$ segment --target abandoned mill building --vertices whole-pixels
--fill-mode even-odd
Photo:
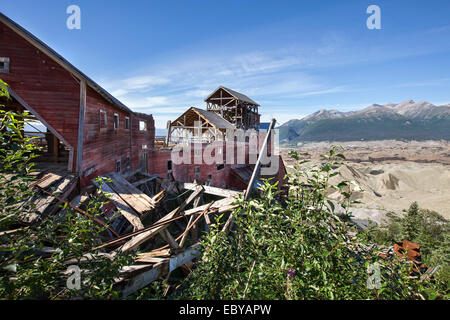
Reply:
[[[227,162],[226,130],[258,130],[260,122],[257,103],[245,95],[221,86],[205,99],[206,110],[192,107],[168,124],[166,137],[156,140],[153,115],[134,112],[104,89],[35,36],[7,17],[0,13],[0,78],[8,83],[11,99],[7,105],[15,111],[29,111],[32,123],[40,123],[45,130],[28,129],[25,133],[36,137],[43,148],[37,160],[40,167],[57,168],[71,173],[81,189],[91,185],[94,178],[111,172],[124,173],[139,169],[146,174],[156,174],[164,178],[170,177],[181,182],[197,182],[208,185],[239,190],[246,188],[254,167],[249,161],[251,152],[248,143],[244,141],[245,163]],[[195,121],[201,122],[200,136],[203,152],[211,142],[223,142],[223,147],[218,149],[223,160],[215,163],[174,164],[170,158],[175,144],[188,141],[195,137]],[[286,173],[280,156],[280,171],[272,176],[281,181]],[[259,132],[260,137],[264,138],[265,132]],[[193,160],[198,155],[192,150]],[[269,153],[273,144],[269,143]]]

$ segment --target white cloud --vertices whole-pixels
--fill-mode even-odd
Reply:
[[[348,90],[345,86],[329,85],[326,79],[308,74],[302,68],[311,66],[311,58],[305,57],[304,50],[294,49],[279,49],[271,51],[253,51],[230,55],[230,53],[216,55],[212,52],[205,57],[201,57],[196,54],[191,56],[185,55],[180,61],[171,61],[167,64],[151,67],[151,72],[146,72],[144,68],[133,76],[117,81],[106,82],[105,87],[110,89],[117,96],[131,109],[153,114],[158,128],[164,128],[166,121],[174,119],[191,106],[204,107],[204,100],[213,90],[222,85],[243,93],[247,95],[264,106],[266,102],[271,101],[270,105],[276,105],[281,99],[298,98],[319,95],[331,94]],[[289,112],[278,112],[275,116],[280,123],[303,116]],[[263,118],[269,121],[272,115],[263,113]],[[311,55],[316,54],[314,50]]]
[[[138,76],[125,79],[123,81],[125,88],[132,90],[142,89],[149,88],[155,86],[164,85],[168,83],[169,81],[167,78],[155,76],[147,75],[143,76]]]

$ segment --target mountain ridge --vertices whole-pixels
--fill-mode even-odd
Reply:
[[[280,126],[280,143],[285,144],[291,144],[303,141],[340,141],[363,140],[384,140],[388,139],[409,140],[450,140],[450,104],[438,106],[426,101],[416,102],[412,100],[407,100],[399,103],[373,104],[360,110],[345,112],[334,110],[321,109],[301,119],[292,119]]]

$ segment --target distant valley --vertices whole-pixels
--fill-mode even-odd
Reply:
[[[335,110],[320,110],[301,119],[290,120],[279,127],[280,133],[280,144],[295,145],[302,142],[323,141],[346,141],[369,140],[450,140],[450,104],[439,106],[426,102],[417,102],[409,100],[397,104],[389,103],[384,105],[374,104],[358,111],[342,112]]]

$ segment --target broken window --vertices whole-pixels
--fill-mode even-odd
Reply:
[[[195,167],[194,169],[194,173],[195,175],[199,175],[200,173],[200,167]]]
[[[114,130],[118,130],[119,126],[119,115],[115,113],[114,116],[114,120],[113,127],[114,125]]]
[[[106,129],[107,127],[107,116],[106,111],[102,110],[100,110],[100,129]]]
[[[9,65],[10,61],[9,58],[4,57],[0,57],[0,73],[9,73]]]
[[[170,160],[168,161],[167,162],[167,169],[169,172],[172,171],[172,161]]]
[[[225,168],[224,164],[219,165],[217,166],[217,170],[219,171]]]
[[[139,122],[139,130],[142,131],[147,131],[147,121],[141,120]]]
[[[130,129],[130,119],[129,117],[125,117],[125,129],[128,129],[126,130]]]
[[[119,160],[117,161],[116,162],[116,172],[119,173],[121,172],[121,161]]]

